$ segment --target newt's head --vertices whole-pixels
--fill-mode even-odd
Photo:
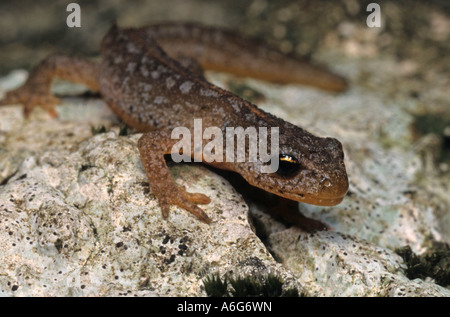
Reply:
[[[344,163],[344,153],[341,143],[333,138],[323,138],[317,137],[294,125],[276,118],[275,122],[279,121],[279,144],[278,169],[271,173],[256,173],[250,172],[259,170],[264,164],[260,161],[254,163],[246,162],[239,167],[239,173],[251,184],[264,190],[289,199],[319,206],[331,206],[340,203],[347,192],[349,184]]]

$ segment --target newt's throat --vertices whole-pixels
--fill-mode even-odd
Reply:
[[[342,202],[348,190],[348,186],[342,186],[342,190],[335,195],[327,195],[323,194],[316,195],[310,194],[296,193],[282,192],[278,190],[273,190],[257,185],[253,185],[255,186],[277,195],[291,200],[313,205],[322,206],[334,206]]]

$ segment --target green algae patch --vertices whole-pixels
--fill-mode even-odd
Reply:
[[[439,141],[438,153],[436,154],[436,158],[438,162],[450,162],[450,115],[446,114],[432,113],[423,113],[415,116],[415,120],[413,124],[413,132],[417,138],[429,134],[433,134],[438,137]]]
[[[396,250],[396,253],[400,255],[406,263],[407,267],[405,271],[406,275],[409,279],[415,279],[417,278],[424,279],[428,277],[433,278],[440,286],[446,287],[450,285],[450,247],[446,244],[437,250],[430,250],[422,255],[416,255],[408,245],[404,247]]]
[[[288,288],[284,289],[283,288],[284,283],[281,278],[273,274],[269,274],[262,276],[246,276],[234,278],[229,278],[225,275],[222,279],[218,274],[208,276],[203,280],[205,291],[209,297],[296,297],[301,296],[296,288],[292,286]]]

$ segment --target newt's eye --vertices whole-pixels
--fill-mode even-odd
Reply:
[[[301,165],[300,164],[294,156],[287,154],[280,154],[279,159],[279,167],[276,173],[279,175],[283,177],[292,177],[296,175],[300,169]]]

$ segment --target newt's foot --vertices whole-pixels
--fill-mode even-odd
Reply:
[[[290,223],[294,225],[307,232],[312,233],[318,231],[326,231],[330,229],[329,226],[317,220],[309,218],[303,215],[298,209],[298,204],[297,202],[282,198],[280,198],[278,204],[268,210],[270,213],[278,215]]]
[[[45,110],[53,117],[57,117],[57,113],[55,109],[56,105],[60,104],[60,99],[54,96],[48,92],[42,89],[36,87],[30,86],[25,85],[18,88],[14,90],[7,92],[4,98],[0,102],[0,106],[4,105],[23,104],[24,108],[24,116],[28,117],[34,107],[39,106]]]
[[[138,146],[142,162],[150,184],[151,190],[158,200],[161,208],[163,218],[167,218],[170,210],[170,205],[175,205],[188,211],[205,223],[210,224],[211,220],[206,214],[197,204],[206,204],[210,203],[210,199],[205,195],[198,193],[188,193],[183,186],[177,185],[173,180],[164,158],[164,154],[170,154],[173,146],[177,140],[171,139],[171,130],[155,130],[142,135],[138,142]]]
[[[186,192],[185,188],[181,186],[177,186],[175,190],[164,194],[164,198],[159,199],[159,203],[161,208],[163,218],[167,218],[169,214],[170,205],[175,205],[182,208],[187,210],[198,218],[203,222],[208,224],[212,221],[207,215],[197,204],[207,204],[211,201],[209,197],[200,193],[190,193]]]
[[[295,225],[305,231],[311,233],[318,231],[327,231],[330,229],[329,226],[318,220],[313,219],[305,216],[299,212],[298,211],[299,214],[296,221],[294,221],[294,225]]]

